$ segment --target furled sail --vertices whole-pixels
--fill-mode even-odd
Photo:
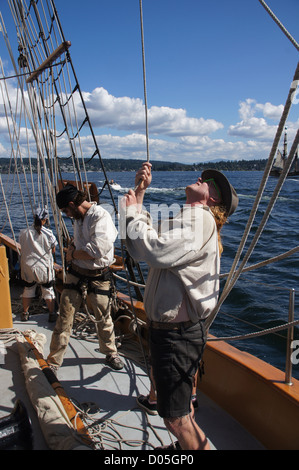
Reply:
[[[284,159],[279,149],[277,152],[277,155],[273,165],[273,167],[278,169],[282,170],[284,166]]]

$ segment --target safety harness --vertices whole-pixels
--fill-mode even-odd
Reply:
[[[54,286],[55,282],[54,280],[53,280],[46,283],[39,283],[37,284],[45,288],[49,288]],[[24,280],[22,280],[22,284],[26,287],[28,288],[32,287],[38,283],[34,281],[32,282],[28,282]]]
[[[112,288],[112,274],[109,268],[105,268],[98,274],[94,276],[90,276],[82,273],[80,273],[71,266],[70,266],[68,270],[69,273],[78,278],[78,283],[67,283],[63,285],[65,289],[77,290],[81,293],[86,292],[87,294],[92,293],[100,295],[106,295],[111,299],[113,289]],[[110,281],[110,287],[108,290],[99,288],[92,285],[93,281]]]

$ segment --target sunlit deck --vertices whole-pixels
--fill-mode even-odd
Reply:
[[[124,356],[125,367],[120,371],[114,371],[105,364],[105,357],[99,352],[97,343],[75,338],[71,338],[64,362],[58,373],[58,378],[70,398],[83,410],[90,409],[88,413],[91,419],[106,424],[99,426],[104,449],[141,450],[153,450],[156,446],[165,445],[171,443],[171,438],[165,427],[162,419],[158,416],[149,416],[137,406],[136,397],[140,394],[147,394],[149,389],[149,381],[146,370],[135,361]],[[199,407],[196,411],[196,419],[207,435],[213,449],[248,450],[262,449],[262,446],[233,419],[199,391],[198,396]],[[0,372],[0,391],[1,395],[0,408],[0,417],[8,415],[12,411],[16,399],[21,399],[26,407],[32,423],[34,439],[34,449],[48,449],[47,444],[42,434],[36,413],[31,403],[25,387],[25,382],[18,353],[17,345],[10,342],[5,347]],[[43,313],[31,316],[28,322],[20,322],[18,313],[13,315],[14,329],[21,331],[31,329],[45,334],[47,338],[43,356],[47,357],[53,324],[48,323],[48,315],[45,309]]]

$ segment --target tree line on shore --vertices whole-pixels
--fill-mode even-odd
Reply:
[[[176,162],[151,161],[153,171],[201,171],[208,168],[217,169],[223,171],[263,171],[267,161],[266,159],[259,159],[256,160],[223,161],[187,164]],[[136,171],[141,165],[143,161],[141,160],[125,159],[118,159],[102,159],[106,171]],[[15,163],[8,158],[0,158],[0,170],[2,174],[8,173],[10,171],[14,171],[15,167]],[[85,162],[86,171],[101,171],[101,163],[99,157]],[[27,171],[31,167],[31,171],[36,172],[37,170],[37,159],[32,159],[29,167],[29,158],[23,158],[22,165]],[[72,163],[67,159],[59,158],[61,172],[73,171]],[[21,164],[19,162],[18,167],[21,171]]]

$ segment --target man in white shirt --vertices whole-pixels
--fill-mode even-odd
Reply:
[[[177,215],[171,220],[162,221],[158,230],[152,226],[149,214],[143,211],[142,205],[145,192],[152,179],[150,163],[144,163],[141,169],[137,172],[135,180],[138,188],[134,191],[130,190],[123,201],[126,208],[126,242],[129,253],[137,261],[145,261],[150,267],[145,289],[144,304],[149,326],[149,333],[152,370],[156,388],[158,413],[162,417],[168,430],[179,440],[170,448],[188,450],[209,450],[209,443],[204,433],[195,421],[191,403],[192,390],[194,379],[206,342],[205,322],[217,304],[219,288],[220,254],[222,249],[220,231],[228,216],[232,215],[238,204],[237,194],[224,175],[216,170],[206,170],[196,182],[186,187],[186,203]]]
[[[82,287],[87,285],[87,294],[97,322],[97,328],[100,350],[106,357],[107,364],[114,369],[119,370],[123,368],[123,363],[119,357],[115,343],[114,325],[111,316],[110,287],[110,271],[109,266],[114,262],[114,242],[117,236],[117,231],[109,213],[100,206],[88,201],[85,194],[69,184],[56,195],[57,206],[68,216],[74,218],[74,239],[66,254],[66,261],[70,264],[60,302],[60,314],[57,320],[52,336],[49,355],[47,360],[52,369],[60,367],[67,347],[72,329],[75,312],[79,310],[82,300]]]
[[[49,322],[54,322],[57,317],[55,310],[55,293],[53,288],[54,282],[54,265],[53,256],[57,242],[56,238],[51,230],[45,226],[49,216],[46,208],[38,208],[35,213],[34,223],[31,227],[21,230],[19,239],[21,247],[21,276],[25,285],[22,297],[23,308],[23,312],[21,316],[21,321],[28,321],[29,317],[29,309],[32,298],[35,297],[37,285],[41,287],[42,296],[46,303],[49,311]]]

